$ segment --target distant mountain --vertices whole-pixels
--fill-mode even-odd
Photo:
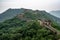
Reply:
[[[0,22],[1,22],[8,19],[12,18],[18,14],[22,13],[24,11],[21,9],[11,9],[11,8],[7,10],[1,14],[0,15]]]
[[[52,11],[50,12],[51,14],[56,16],[60,18],[60,10],[55,10],[57,11]]]
[[[0,15],[0,22],[3,21],[8,20],[6,19],[10,19],[20,14],[22,14],[26,16],[22,19],[34,19],[32,20],[37,19],[44,19],[54,21],[58,23],[60,23],[60,19],[50,14],[45,11],[34,10],[21,8],[22,9],[9,9],[3,13],[1,14]]]

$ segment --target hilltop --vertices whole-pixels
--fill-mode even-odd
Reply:
[[[50,14],[45,11],[41,11],[37,10],[26,9],[22,8],[23,9],[9,9],[5,12],[3,14],[2,13],[0,17],[1,17],[0,21],[3,21],[1,22],[0,23],[0,40],[56,40],[60,39],[60,35],[56,35],[58,34],[55,32],[58,32],[54,30],[56,30],[60,31],[60,27],[59,23],[60,21],[57,19],[60,19]],[[43,23],[43,25],[40,25],[40,23]],[[40,22],[41,19],[42,22]],[[50,22],[50,23],[49,24],[49,22]],[[49,26],[50,25],[52,26]]]
[[[60,23],[60,18],[58,18],[48,13],[49,12],[43,11],[43,10],[41,11],[40,10],[24,9],[24,8],[21,8],[21,9],[12,9],[11,8],[2,13],[2,14],[0,14],[0,22],[2,22],[8,19],[14,18],[16,16],[23,13],[26,13],[27,16],[30,16],[33,17],[33,19],[36,19],[37,18],[37,19],[49,19],[49,20],[52,20],[58,23]],[[29,12],[28,14],[26,12]],[[28,15],[28,14],[30,14]]]

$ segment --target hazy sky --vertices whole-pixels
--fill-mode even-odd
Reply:
[[[60,0],[0,0],[0,13],[8,9],[9,8],[23,8],[34,9],[45,10],[49,11],[54,10],[60,10]]]

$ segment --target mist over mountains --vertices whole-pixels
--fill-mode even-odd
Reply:
[[[55,16],[60,18],[60,10],[55,10],[57,11],[50,11],[51,14]]]
[[[25,8],[17,9],[11,9],[11,8],[7,10],[1,14],[0,15],[0,22],[2,22],[8,19],[14,18],[16,16],[23,13],[28,17],[31,16],[30,19],[32,17],[34,19],[47,19],[55,21],[59,23],[60,23],[60,18],[54,16],[49,13],[45,12],[47,11],[42,11],[29,9],[23,9]],[[28,12],[26,15],[25,12]]]

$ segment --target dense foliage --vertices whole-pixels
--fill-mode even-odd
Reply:
[[[23,21],[17,18],[13,18],[13,19],[8,20],[2,23],[0,23],[0,40],[58,40],[58,36],[57,38],[56,34],[53,33],[49,30],[41,26],[40,26],[39,22],[35,21],[37,20],[26,22],[28,21]]]
[[[54,19],[58,19],[57,18],[47,13],[47,12],[44,11],[38,11],[37,9],[36,11],[28,10],[27,9],[23,9],[24,10],[24,12],[20,10],[17,9],[15,10],[15,9],[12,10],[12,9],[7,10],[8,12],[4,14],[2,14],[4,16],[5,15],[5,19],[8,18],[11,16],[12,17],[13,16],[14,18],[7,20],[3,22],[0,22],[0,40],[58,40],[60,37],[53,33],[52,31],[49,30],[43,26],[40,25],[40,23],[37,20],[39,20],[39,19],[46,19],[47,21],[48,19],[51,20],[52,24],[51,24],[55,28],[60,30],[60,26],[58,24],[57,25],[55,21],[58,21]],[[6,16],[7,13],[10,13]],[[20,11],[24,13],[20,13]],[[2,18],[3,21],[4,17]],[[15,14],[13,14],[14,12]],[[18,14],[18,16],[16,16]],[[16,16],[15,18],[14,16]],[[11,12],[11,11],[13,11]],[[16,12],[16,11],[18,11]],[[9,15],[10,14],[10,16]],[[15,15],[13,16],[13,15]],[[13,14],[13,15],[12,15]],[[2,16],[1,16],[2,17]],[[8,16],[9,16],[9,17]]]

